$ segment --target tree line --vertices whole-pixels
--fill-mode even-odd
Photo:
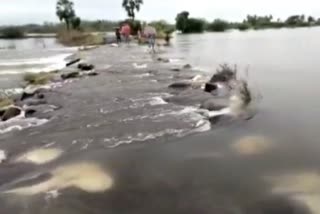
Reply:
[[[44,23],[43,25],[31,24],[20,26],[13,26],[0,27],[0,36],[3,38],[22,38],[27,33],[57,33],[64,30],[68,32],[70,30],[82,32],[99,32],[112,31],[124,22],[129,23],[130,24],[134,34],[141,29],[144,23],[136,19],[136,15],[140,10],[143,4],[143,0],[122,0],[122,6],[126,13],[127,13],[128,19],[121,21],[116,21],[100,20],[92,21],[82,20],[76,13],[74,4],[72,0],[57,0],[56,9],[56,14],[60,21],[60,23]],[[151,22],[149,24],[155,27],[158,32],[167,34],[177,30],[183,33],[198,33],[206,31],[221,32],[231,29],[237,29],[242,31],[250,29],[283,28],[281,27],[301,27],[320,26],[320,20],[311,16],[299,15],[293,15],[284,20],[276,19],[271,15],[263,16],[249,15],[241,22],[231,22],[221,19],[216,19],[210,22],[204,19],[191,17],[189,11],[184,11],[176,15],[176,23],[173,25],[163,20]]]
[[[275,28],[292,27],[290,28],[299,27],[305,27],[320,26],[320,18],[317,19],[311,16],[306,17],[305,15],[293,15],[289,17],[283,21],[279,19],[274,19],[272,15],[262,16],[253,15],[249,15],[241,22],[229,22],[225,20],[221,19],[216,19],[211,22],[206,21],[205,19],[197,18],[190,17],[190,13],[187,11],[183,11],[177,15],[176,20],[176,29],[184,33],[200,33],[206,31],[219,32],[223,32],[230,29],[237,29],[242,31],[250,29],[256,29],[254,30],[262,29]]]

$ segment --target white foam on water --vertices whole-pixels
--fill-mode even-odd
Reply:
[[[0,75],[15,74],[17,74],[29,72],[34,73],[45,72],[49,72],[62,69],[66,66],[66,62],[65,59],[73,54],[70,53],[66,54],[65,53],[49,57],[37,58],[28,59],[20,60],[12,60],[0,61],[0,66],[8,66],[9,68],[1,70]],[[15,68],[15,66],[25,66],[27,65],[31,66],[34,65],[38,67],[36,68]]]
[[[45,181],[40,183],[29,186],[17,188],[3,192],[9,194],[13,194],[27,196],[31,196],[43,193],[48,193],[57,191],[72,187],[77,188],[83,191],[90,193],[95,193],[104,192],[112,187],[114,182],[111,176],[105,172],[105,170],[101,166],[96,163],[92,162],[80,162],[59,166],[49,172],[52,176],[52,177]]]
[[[153,76],[153,75],[149,73],[145,73],[143,74],[135,75],[135,77],[140,78],[148,77]]]
[[[223,115],[227,115],[231,113],[231,109],[229,108],[225,108],[217,111],[209,111],[208,113],[208,117],[211,118]]]
[[[58,198],[61,194],[58,190],[50,190],[52,191],[48,191],[45,196],[45,200],[47,201]]]
[[[132,109],[141,108],[147,105],[155,106],[158,105],[162,105],[169,104],[162,98],[167,96],[165,95],[167,94],[159,94],[159,96],[150,97],[144,98],[140,98],[130,99],[130,101],[134,103],[128,107]],[[155,93],[154,95],[156,95]]]
[[[18,131],[28,128],[33,127],[40,126],[48,122],[48,120],[46,119],[28,118],[14,118],[7,121],[1,122],[0,123],[0,134],[2,134],[17,130]]]
[[[13,88],[9,89],[0,89],[0,93],[3,94],[8,95],[6,96],[10,96],[23,93],[24,89],[22,88]]]
[[[7,154],[6,151],[2,150],[0,150],[0,163],[4,162],[7,158]]]
[[[133,63],[133,67],[136,69],[145,69],[149,66],[146,64],[141,64]]]
[[[56,63],[62,61],[63,61],[68,57],[72,55],[72,54],[68,53],[70,54],[60,54],[53,56],[49,57],[37,58],[26,59],[20,60],[9,60],[1,61],[0,59],[0,66],[10,66],[29,65],[36,65],[49,64]]]
[[[31,163],[35,164],[40,165],[50,162],[56,159],[61,156],[63,152],[61,149],[53,148],[39,148],[41,149],[37,149],[29,151],[17,157],[13,162],[18,163]]]
[[[171,63],[177,63],[181,62],[181,59],[175,58],[170,58],[169,61]]]
[[[161,97],[153,97],[151,101],[150,100],[150,105],[154,106],[157,105],[162,105],[169,104]]]
[[[126,144],[130,144],[134,142],[143,142],[143,141],[156,139],[163,136],[168,135],[175,135],[179,136],[182,133],[186,131],[187,130],[181,129],[168,129],[154,133],[139,133],[135,136],[134,137],[130,136],[126,137],[126,139],[122,139],[124,140],[113,138],[109,139],[105,139],[104,142],[118,141],[116,143],[110,146],[107,147],[111,148],[115,148],[121,145]]]
[[[211,130],[211,125],[210,121],[203,119],[201,120],[199,120],[195,127],[192,131],[195,132],[205,132]]]

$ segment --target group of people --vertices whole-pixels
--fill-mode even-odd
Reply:
[[[144,38],[148,39],[148,43],[153,52],[155,52],[155,47],[157,32],[155,28],[151,26],[147,25],[143,28],[143,31],[138,31],[138,36],[140,40],[140,38]],[[130,36],[132,32],[130,25],[127,22],[120,27],[116,28],[115,31],[117,42],[118,44],[122,42],[123,39],[125,41],[123,42],[129,43],[130,41]]]

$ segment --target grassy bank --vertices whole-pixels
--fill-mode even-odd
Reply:
[[[52,73],[47,73],[44,72],[40,73],[26,73],[23,78],[24,80],[27,84],[38,85],[44,85],[48,83],[54,78],[54,74]]]
[[[95,45],[99,45],[104,44],[104,33],[92,33],[77,31],[62,31],[57,34],[57,41],[66,46],[78,46]]]

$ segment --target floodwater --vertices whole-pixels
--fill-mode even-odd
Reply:
[[[77,51],[77,48],[67,48],[57,43],[55,38],[28,38],[26,39],[18,39],[14,40],[0,39],[0,89],[16,89],[21,87],[21,82],[23,74],[29,72],[35,73],[42,72],[47,72],[52,71],[63,68],[65,65],[65,59],[70,56]]]
[[[143,94],[148,88],[159,89],[168,82],[161,82],[159,76],[153,75],[159,84],[146,83],[146,79],[132,80],[135,71],[131,69],[118,75],[116,67],[112,70],[114,74],[97,79],[95,86],[81,82],[74,93],[76,97],[62,94],[65,106],[72,108],[63,110],[58,121],[52,121],[30,134],[27,130],[1,137],[3,149],[9,148],[20,152],[10,160],[12,164],[0,166],[0,210],[7,213],[28,214],[57,213],[61,214],[118,213],[153,213],[258,214],[320,214],[320,163],[319,128],[320,102],[317,97],[320,63],[317,59],[320,53],[319,28],[290,29],[236,32],[194,35],[177,35],[172,44],[165,55],[200,68],[200,73],[210,76],[221,63],[236,64],[240,73],[249,80],[249,84],[256,97],[254,104],[257,113],[251,120],[236,120],[231,122],[212,124],[210,131],[190,134],[182,137],[171,137],[167,134],[155,136],[162,140],[144,144],[140,141],[104,148],[111,141],[118,141],[112,135],[121,137],[125,133],[132,133],[131,139],[146,130],[150,132],[166,127],[187,128],[186,122],[172,114],[162,117],[137,118],[135,114],[154,114],[154,111],[171,110],[179,107],[157,101],[156,105],[141,103],[150,99]],[[107,48],[95,50],[91,57],[96,63],[100,61],[111,65],[117,59],[120,64],[126,60],[120,57],[125,53],[131,54],[131,63],[140,59],[144,64],[150,61],[138,57],[141,52],[122,46],[118,51],[110,52]],[[133,108],[126,108],[125,102],[130,104]],[[93,95],[88,97],[89,90],[93,90]],[[95,113],[97,107],[103,115]],[[118,81],[123,83],[122,87],[118,86]],[[82,149],[75,149],[78,144]],[[119,118],[127,119],[120,122]],[[17,149],[13,144],[20,145]],[[85,127],[90,122],[94,124]]]

